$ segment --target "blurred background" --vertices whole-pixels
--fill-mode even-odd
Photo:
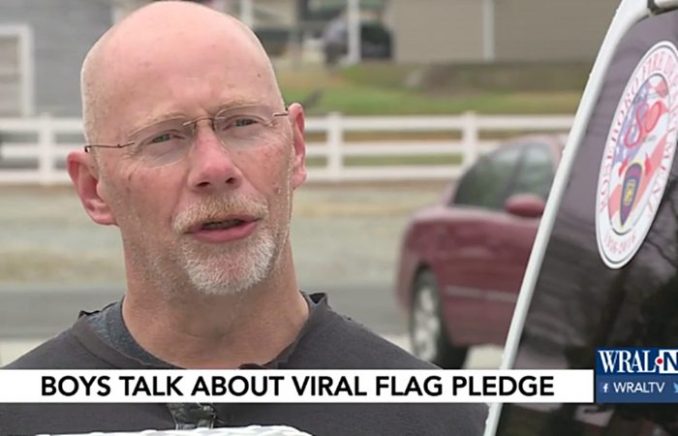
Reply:
[[[216,0],[200,2],[240,18],[254,29],[273,60],[287,102],[299,101],[306,107],[309,180],[296,194],[291,236],[301,287],[308,292],[328,292],[332,306],[422,357],[448,367],[497,367],[515,298],[557,163],[592,62],[619,1],[615,0],[552,2],[533,0]],[[148,0],[0,0],[0,260],[0,365],[72,324],[80,309],[94,309],[123,296],[124,276],[121,244],[116,229],[97,226],[88,220],[70,186],[63,166],[67,152],[83,144],[78,70],[88,49],[106,29]]]

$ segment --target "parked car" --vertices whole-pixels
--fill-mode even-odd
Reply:
[[[502,368],[527,369],[594,369],[598,349],[637,347],[641,349],[678,347],[678,164],[676,153],[678,133],[678,0],[624,0],[619,7],[593,68],[570,134],[565,154],[559,166],[522,285],[503,356]],[[608,383],[595,379],[595,404],[492,404],[485,436],[589,435],[594,436],[666,436],[678,434],[678,408],[675,404],[623,403],[603,403]],[[676,398],[675,373],[670,369],[658,376]],[[650,400],[653,394],[645,391],[625,401]],[[635,368],[627,372],[636,378],[643,370]]]
[[[562,137],[554,136],[524,137],[500,146],[497,150],[482,157],[442,197],[439,203],[414,213],[404,234],[397,278],[397,298],[408,314],[410,339],[414,355],[447,368],[459,368],[464,364],[469,346],[483,344],[504,344],[519,289],[539,222],[562,149]]]
[[[393,39],[390,31],[382,24],[378,22],[364,21],[360,23],[360,53],[361,59],[371,59],[386,60],[391,59],[393,51]],[[348,54],[348,30],[346,20],[341,16],[328,23],[323,35],[323,49],[325,57],[325,63],[328,65],[333,65],[337,63],[341,57]]]

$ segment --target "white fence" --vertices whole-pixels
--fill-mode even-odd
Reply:
[[[310,138],[307,144],[310,181],[358,181],[450,179],[458,177],[461,171],[476,160],[479,154],[495,147],[500,141],[481,139],[507,133],[548,132],[567,133],[573,121],[572,116],[483,116],[467,113],[460,116],[346,117],[337,114],[307,119],[306,131]],[[82,123],[80,119],[40,117],[36,118],[0,119],[0,184],[56,184],[68,181],[64,163],[66,155],[72,150],[82,146]],[[415,162],[422,159],[427,161],[424,165]],[[411,138],[403,141],[399,136]]]

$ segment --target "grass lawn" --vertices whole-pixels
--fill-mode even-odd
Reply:
[[[532,72],[526,71],[527,78],[515,73],[514,86],[502,76],[511,76],[498,70],[494,79],[492,71],[474,74],[472,70],[465,75],[458,72],[463,66],[450,70],[449,79],[438,69],[435,74],[423,72],[423,67],[382,64],[365,64],[357,67],[331,72],[319,67],[303,69],[277,71],[286,102],[301,101],[310,115],[323,114],[334,111],[350,115],[373,115],[458,114],[467,111],[489,114],[574,114],[581,94],[582,80],[575,80],[563,72],[563,83],[558,83],[558,71],[555,66],[546,73],[542,69]],[[542,76],[548,78],[548,86],[539,82]],[[483,80],[476,78],[485,75]]]
[[[574,114],[588,73],[588,65],[500,65],[496,67],[485,65],[438,66],[434,67],[380,63],[366,63],[358,66],[332,71],[319,66],[312,67],[279,69],[278,76],[286,102],[302,102],[308,115],[322,115],[331,112],[339,112],[345,115],[369,116],[386,115],[453,115],[471,111],[482,114]],[[406,165],[459,165],[463,159],[462,154],[446,155],[371,156],[349,156],[344,158],[344,166],[351,167]],[[371,131],[347,132],[344,139],[348,142],[377,141],[386,143],[396,141],[422,142],[431,141],[452,141],[461,139],[461,131],[452,130],[427,132],[391,132]],[[506,140],[532,131],[521,132],[510,130],[482,132],[482,140]],[[311,169],[328,165],[325,156],[307,156],[307,164]],[[312,143],[325,143],[325,132],[307,132],[307,142]]]

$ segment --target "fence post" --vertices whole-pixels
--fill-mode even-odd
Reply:
[[[465,112],[462,116],[464,124],[462,131],[462,141],[464,149],[462,165],[462,170],[465,170],[475,163],[479,154],[479,134],[477,116],[474,112]]]
[[[48,114],[41,114],[38,120],[38,180],[41,185],[48,185],[53,183],[55,178],[54,170],[56,166],[54,160],[54,148],[56,145],[56,138],[54,134],[52,119]]]
[[[329,174],[329,178],[333,181],[341,181],[343,165],[342,151],[343,137],[343,130],[341,114],[337,112],[333,112],[327,115],[328,124],[327,137],[327,145],[328,149],[327,158],[327,169]]]

